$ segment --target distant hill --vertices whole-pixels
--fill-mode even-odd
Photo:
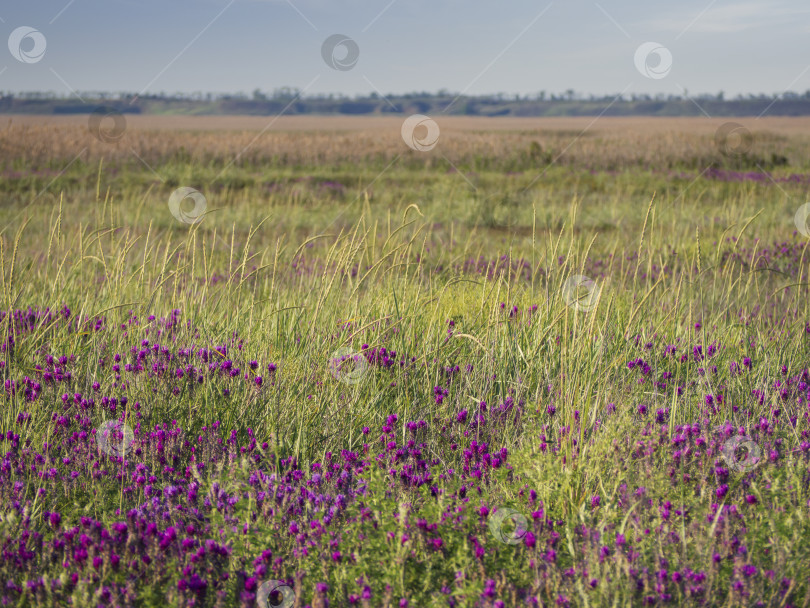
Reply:
[[[327,96],[299,96],[295,90],[281,89],[270,96],[256,90],[251,96],[243,94],[229,95],[200,94],[187,96],[175,95],[153,95],[138,97],[121,94],[83,94],[84,101],[74,98],[59,97],[49,93],[34,93],[0,94],[0,113],[38,114],[49,115],[90,113],[100,106],[109,106],[122,113],[202,115],[303,115],[308,114],[331,115],[407,115],[416,113],[476,116],[668,116],[756,116],[763,114],[774,116],[810,116],[810,90],[802,94],[789,92],[778,96],[756,95],[725,100],[724,95],[668,96],[581,97],[569,92],[560,95],[508,96],[457,96],[447,93],[416,93],[383,97],[375,94],[363,97]]]

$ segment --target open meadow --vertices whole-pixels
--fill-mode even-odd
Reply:
[[[432,607],[613,606],[797,607],[810,605],[810,223],[810,118],[702,118],[248,117],[120,116],[0,116],[0,504],[0,603],[4,606]]]

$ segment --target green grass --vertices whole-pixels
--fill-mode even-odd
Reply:
[[[427,485],[412,489],[391,488],[383,470],[368,469],[373,529],[360,518],[362,506],[352,502],[341,522],[341,552],[356,559],[335,566],[321,550],[293,559],[283,511],[251,523],[251,502],[212,515],[212,529],[250,521],[251,534],[226,533],[235,556],[251,560],[267,546],[286,560],[280,574],[310,573],[295,594],[318,606],[315,580],[329,581],[334,605],[341,605],[361,574],[374,586],[373,606],[408,596],[413,605],[442,605],[436,590],[455,583],[460,605],[473,605],[492,578],[500,599],[513,606],[521,589],[530,588],[548,604],[564,594],[575,605],[639,605],[657,590],[632,588],[633,569],[705,570],[702,606],[807,605],[808,461],[800,447],[809,427],[802,391],[781,401],[771,381],[800,375],[810,360],[807,247],[810,241],[795,233],[792,214],[803,201],[801,186],[686,180],[630,167],[614,176],[554,167],[529,187],[534,177],[484,169],[467,181],[444,166],[375,168],[335,166],[281,167],[252,174],[237,168],[215,183],[216,168],[177,162],[158,167],[164,184],[144,168],[75,165],[32,202],[51,177],[5,181],[0,256],[3,310],[68,306],[80,323],[103,316],[108,330],[95,332],[42,323],[20,338],[4,356],[3,381],[32,376],[46,355],[75,355],[70,393],[126,394],[128,420],[137,401],[143,428],[175,420],[192,439],[220,420],[220,434],[268,441],[276,462],[294,456],[302,469],[342,450],[362,451],[366,425],[376,435],[390,413],[399,415],[398,442],[408,440],[403,422],[421,419],[436,422],[419,440],[442,470],[463,468],[464,436],[455,450],[439,428],[461,410],[513,400],[521,412],[480,432],[491,448],[508,448],[511,470],[500,469],[483,483],[485,493],[468,503],[458,497],[460,480],[435,480],[443,496],[434,500]],[[177,308],[180,321],[164,338],[181,347],[228,344],[246,374],[248,360],[279,365],[277,385],[257,390],[248,382],[182,383],[135,374],[124,387],[109,369],[111,358],[156,337],[148,316],[165,317]],[[679,425],[699,423],[704,434],[727,420],[752,432],[762,418],[773,426],[756,440],[780,452],[777,462],[765,462],[750,476],[732,474],[725,498],[715,495],[718,450],[673,460]],[[87,513],[110,524],[139,502],[113,478],[36,499],[45,482],[33,474],[24,480],[33,520],[44,526],[42,511],[60,511],[66,520]],[[556,564],[544,560],[548,529],[533,548],[501,546],[487,535],[486,521],[468,512],[481,506],[512,506],[528,515],[527,489],[535,489],[550,519],[559,520]],[[35,403],[6,394],[0,430],[19,432],[18,414],[31,413],[23,438],[36,446],[51,440],[62,391],[48,386]],[[329,373],[329,357],[342,346],[359,350],[364,343],[409,355],[413,364],[387,371],[374,368],[357,384],[342,384]],[[464,521],[445,534],[442,554],[429,547],[429,533],[419,534],[407,549],[384,536],[404,525],[391,516],[403,509],[433,522],[444,521],[451,506],[467,509]],[[175,220],[166,203],[175,186],[201,189],[209,201],[205,220],[191,226]],[[580,273],[598,281],[599,303],[590,311],[578,311],[563,298],[565,281]],[[172,606],[188,601],[169,572],[139,587],[142,605],[159,605],[165,588]],[[505,257],[528,264],[519,278],[463,270],[464,261]],[[694,345],[718,345],[708,388],[693,357],[681,361],[662,352],[669,343],[688,355]],[[250,462],[207,474],[237,491],[249,486]],[[670,378],[660,394],[625,364],[639,357]],[[697,605],[701,601],[683,585],[671,585],[672,605]],[[735,547],[734,536],[745,537],[747,553],[715,563],[711,555]],[[760,569],[741,593],[730,588],[745,563]],[[81,583],[73,595],[76,605],[91,605],[99,585]],[[594,590],[564,569],[584,566],[601,584]],[[635,560],[613,546],[618,533],[633,539]],[[3,519],[2,538],[16,538],[19,521]],[[482,559],[474,558],[471,533],[490,549]],[[342,193],[328,193],[316,184],[327,180],[345,184]],[[728,366],[752,358],[753,370],[734,375]],[[707,414],[705,396],[720,393],[724,402]],[[737,505],[740,515],[721,515],[714,503]],[[440,405],[433,398],[437,384],[451,392]],[[234,582],[248,563],[231,560]],[[789,595],[779,593],[781,576],[792,579]],[[224,605],[238,605],[237,591],[229,588]],[[95,428],[106,416],[99,408],[90,413]],[[765,385],[769,391],[761,404],[751,394]],[[665,421],[654,423],[656,408],[669,408]],[[446,380],[441,369],[456,365],[460,372]],[[785,243],[791,255],[774,253],[774,243]],[[31,595],[18,605],[49,604]],[[635,410],[643,402],[651,408],[644,419]],[[610,559],[599,558],[602,545],[611,546]],[[745,505],[746,495],[757,496],[757,506]],[[274,193],[261,185],[279,183]]]

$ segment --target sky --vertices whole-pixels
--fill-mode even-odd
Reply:
[[[810,2],[806,0],[683,0],[673,1],[492,0],[27,0],[0,4],[0,38],[9,42],[0,46],[0,91],[48,91],[69,95],[93,91],[148,93],[245,92],[291,87],[308,94],[381,94],[447,90],[451,93],[529,95],[573,90],[583,94],[694,94],[724,92],[727,98],[742,94],[810,90]]]

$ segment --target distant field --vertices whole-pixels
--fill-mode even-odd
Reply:
[[[505,131],[569,130],[580,131],[586,129],[593,133],[680,131],[686,133],[700,134],[713,133],[721,124],[731,121],[740,122],[751,130],[770,131],[785,135],[810,135],[810,117],[725,117],[719,118],[671,117],[548,117],[527,118],[517,117],[466,117],[433,115],[434,119],[449,130],[470,131],[480,130]],[[166,129],[173,130],[238,130],[260,131],[267,127],[269,131],[300,131],[383,130],[398,132],[403,122],[403,117],[301,116],[198,116],[134,115],[126,114],[127,127],[136,130]],[[87,126],[87,114],[56,116],[9,114],[0,114],[0,123],[31,126]]]
[[[810,552],[810,205],[810,119],[583,119],[441,118],[404,134],[402,119],[326,117],[128,117],[91,133],[87,117],[5,117],[0,118],[0,440],[0,602],[18,606],[346,606],[507,608],[513,606],[808,606]]]
[[[371,160],[390,159],[397,155],[413,156],[401,139],[402,118],[379,118],[312,116],[250,117],[122,116],[120,139],[113,142],[101,142],[90,134],[87,115],[59,117],[0,115],[0,145],[5,159],[49,151],[48,161],[55,162],[86,147],[89,158],[126,155],[128,148],[148,156],[175,154],[180,147],[189,158],[220,158],[224,160],[241,152],[240,165],[262,160],[292,159],[312,162],[362,158]],[[810,137],[810,118],[604,118],[486,118],[433,116],[441,132],[438,151],[458,161],[479,157],[506,162],[535,142],[564,165],[581,162],[609,164],[635,156],[639,159],[689,162],[696,154],[721,160],[714,142],[715,132],[724,124],[736,121],[752,133],[755,146],[751,153],[772,150],[784,151],[787,137],[795,143],[807,144]],[[794,159],[800,166],[809,162],[805,156]],[[533,165],[542,167],[542,158],[532,158]]]
[[[189,186],[202,190],[230,223],[237,202],[253,200],[248,216],[242,208],[236,226],[267,211],[280,212],[282,225],[292,221],[297,231],[326,227],[336,216],[341,225],[351,225],[363,211],[360,204],[367,196],[372,205],[367,211],[375,217],[414,202],[444,225],[449,221],[524,235],[534,226],[556,227],[573,197],[579,201],[586,224],[609,232],[621,226],[640,231],[644,218],[639,212],[618,217],[616,203],[644,209],[654,193],[664,220],[687,225],[699,207],[719,213],[720,222],[706,227],[711,232],[740,213],[740,207],[723,203],[732,192],[756,190],[766,214],[789,203],[785,196],[802,196],[810,169],[810,119],[763,118],[709,119],[614,118],[546,119],[437,117],[438,143],[428,151],[413,150],[402,140],[402,119],[327,117],[133,117],[102,124],[110,133],[91,132],[87,116],[51,117],[3,117],[0,121],[0,170],[8,208],[29,204],[43,213],[62,195],[67,206],[78,205],[76,218],[86,217],[82,201],[109,187],[111,195],[142,200],[142,193],[165,199],[176,187]],[[718,143],[718,129],[730,124],[741,125],[743,140],[731,133],[726,151]],[[698,197],[719,202],[707,208]]]

